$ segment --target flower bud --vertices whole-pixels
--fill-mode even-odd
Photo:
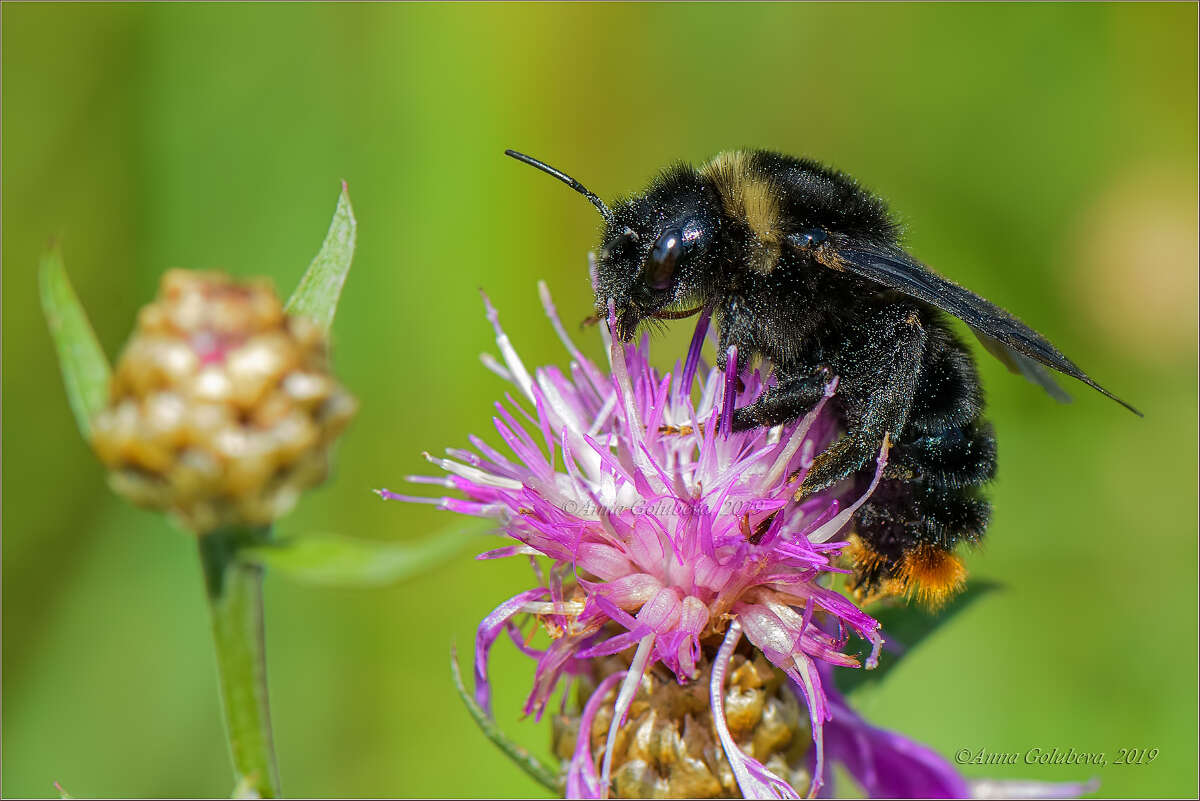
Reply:
[[[108,405],[92,422],[92,447],[108,469],[113,489],[139,505],[166,510],[191,530],[202,533],[225,525],[262,526],[291,510],[302,491],[325,480],[330,446],[356,413],[357,402],[329,373],[327,341],[320,327],[305,318],[288,316],[270,284],[262,281],[236,282],[223,274],[174,270],[164,274],[157,299],[140,311],[137,326],[114,371]]]

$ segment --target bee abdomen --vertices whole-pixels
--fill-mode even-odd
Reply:
[[[990,503],[977,487],[965,487],[957,489],[946,489],[909,483],[917,523],[916,530],[917,539],[923,543],[952,551],[960,541],[978,542],[982,537],[990,520]]]
[[[981,488],[996,475],[997,456],[993,427],[981,417],[983,400],[971,355],[948,329],[935,324],[929,327],[930,335],[908,423],[892,450],[884,478],[870,499],[855,515],[856,536],[849,552],[854,563],[858,589],[865,593],[883,592],[915,596],[936,607],[962,587],[967,571],[954,551],[960,542],[978,543],[990,522],[990,505]]]
[[[994,478],[996,467],[996,443],[992,427],[986,420],[976,420],[963,427],[952,429],[935,434],[915,434],[903,437],[894,450],[889,463],[889,473],[933,487],[955,489],[977,486]]]
[[[882,591],[889,594],[914,596],[933,607],[937,607],[963,587],[967,571],[953,551],[960,542],[978,543],[990,522],[990,504],[976,484],[950,488],[909,481],[890,480],[881,482],[871,500],[855,514],[855,535],[849,554],[854,564],[856,589],[866,594]]]
[[[906,431],[934,434],[965,426],[978,418],[983,408],[983,396],[974,362],[969,351],[945,324],[935,314],[927,328],[929,338],[906,427]]]
[[[898,562],[905,551],[919,544],[923,544],[951,550],[961,541],[976,542],[982,538],[990,519],[990,503],[975,486],[950,489],[896,480],[881,482],[871,500],[858,511],[855,517],[857,534],[890,562]]]

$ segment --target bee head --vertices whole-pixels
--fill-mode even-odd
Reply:
[[[606,227],[597,258],[595,284],[597,313],[606,318],[610,299],[616,312],[616,336],[625,341],[632,339],[639,325],[647,319],[675,319],[697,313],[702,293],[704,257],[709,250],[714,226],[700,208],[688,205],[668,207],[680,213],[671,215],[659,214],[656,209],[665,208],[643,198],[618,206]]]
[[[616,313],[616,336],[625,341],[631,340],[640,324],[647,319],[677,319],[697,313],[700,307],[685,310],[679,307],[702,300],[709,253],[719,217],[712,198],[708,197],[694,170],[681,165],[663,174],[645,194],[622,202],[613,210],[576,180],[543,162],[509,149],[505,154],[555,177],[588,199],[604,218],[605,229],[598,255],[595,282],[597,315],[607,320],[611,301]]]

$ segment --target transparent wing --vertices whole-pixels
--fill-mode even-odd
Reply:
[[[990,351],[1008,366],[1041,386],[1058,399],[1069,399],[1040,365],[1044,365],[1083,382],[1140,416],[1139,411],[1098,384],[1042,336],[1013,315],[979,296],[937,274],[897,247],[881,247],[877,248],[841,247],[835,249],[832,258],[820,259],[827,266],[852,273],[935,306],[967,323]]]

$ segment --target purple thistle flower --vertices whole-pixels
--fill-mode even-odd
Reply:
[[[837,419],[825,403],[836,391],[836,378],[827,386],[825,399],[803,419],[769,429],[730,432],[733,408],[757,397],[774,378],[738,365],[736,349],[729,350],[725,372],[703,365],[700,354],[710,322],[702,312],[684,363],[663,376],[649,365],[646,339],[638,347],[616,343],[601,325],[611,364],[607,372],[582,355],[567,335],[544,284],[538,287],[551,324],[572,358],[569,376],[551,365],[530,373],[508,340],[486,295],[484,300],[504,362],[484,356],[484,365],[516,386],[532,414],[509,394],[492,421],[516,461],[472,435],[473,450],[447,449],[448,458],[426,457],[449,475],[409,479],[454,489],[464,497],[421,498],[380,490],[384,498],[433,504],[458,513],[495,519],[516,543],[477,557],[545,556],[554,564],[546,573],[533,561],[539,584],[501,603],[479,624],[475,658],[476,699],[490,713],[489,651],[502,632],[537,663],[524,711],[540,719],[552,694],[564,679],[595,683],[583,706],[565,775],[568,797],[607,797],[617,736],[651,671],[667,671],[681,687],[707,676],[712,730],[743,797],[798,798],[797,788],[816,796],[827,778],[826,754],[845,764],[869,792],[968,795],[970,788],[948,764],[922,746],[868,726],[847,708],[832,683],[832,667],[875,667],[883,639],[878,622],[828,585],[827,576],[849,572],[834,565],[850,517],[875,489],[887,460],[887,443],[877,457],[874,481],[861,493],[850,482],[799,502],[792,497],[817,454],[837,436]],[[742,748],[731,733],[724,700],[731,661],[743,637],[784,675],[808,711],[812,745],[807,755],[809,787],[796,788]],[[544,651],[530,647],[516,620],[522,616],[537,618],[552,640]],[[605,714],[610,718],[598,760],[590,733]],[[864,642],[865,661],[849,649],[851,634]],[[613,656],[631,651],[618,670],[611,670]],[[908,773],[896,767],[908,758],[915,767]],[[611,668],[602,674],[594,669],[607,658]]]

